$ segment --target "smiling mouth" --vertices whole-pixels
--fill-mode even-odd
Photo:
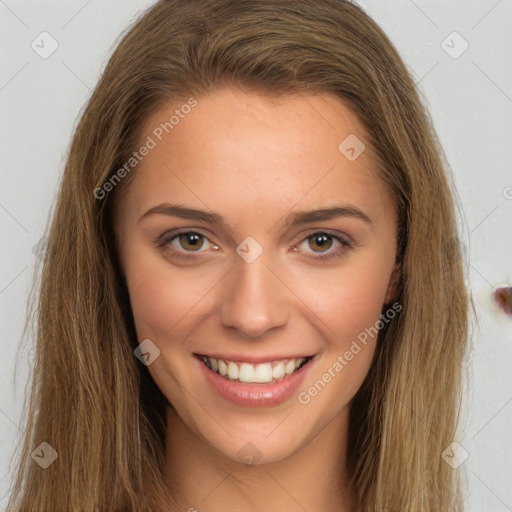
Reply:
[[[255,364],[247,362],[231,361],[224,359],[218,359],[204,355],[196,354],[194,355],[201,360],[208,369],[224,377],[226,380],[250,384],[270,384],[284,379],[296,372],[312,360],[314,356],[296,358],[284,359],[270,363],[270,362]]]

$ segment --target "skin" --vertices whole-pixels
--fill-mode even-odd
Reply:
[[[370,146],[353,162],[337,148],[350,133],[365,141],[365,128],[339,98],[326,94],[303,94],[274,99],[237,88],[219,88],[197,99],[199,104],[138,164],[132,183],[121,197],[116,214],[116,228],[122,268],[126,277],[139,341],[149,338],[160,350],[160,355],[146,368],[174,409],[169,407],[165,478],[182,510],[213,511],[354,511],[356,502],[353,491],[346,487],[349,475],[345,467],[348,421],[351,401],[367,374],[375,348],[375,335],[307,404],[300,403],[296,394],[279,406],[260,408],[239,407],[223,399],[206,382],[193,353],[238,352],[245,354],[318,354],[298,392],[307,390],[346,352],[364,329],[373,326],[396,293],[395,272],[396,216],[394,204],[375,172]],[[331,207],[347,203],[361,210],[373,221],[371,225],[356,217],[340,217],[297,226],[285,225],[285,216],[294,212]],[[169,202],[220,214],[227,226],[159,214],[142,216],[154,206]],[[168,103],[149,119],[142,132],[141,143],[183,103]],[[182,227],[202,235],[195,246],[179,236],[162,248],[153,244],[163,233]],[[250,235],[264,250],[256,260],[249,264],[237,254],[236,247]],[[254,465],[241,463],[239,452],[249,442],[256,447]],[[347,248],[329,236],[322,246],[313,234],[324,231],[348,239],[353,246]],[[326,260],[315,259],[324,253],[340,255]],[[188,261],[174,256],[174,251],[192,256]]]

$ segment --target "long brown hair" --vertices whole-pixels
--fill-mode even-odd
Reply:
[[[393,196],[399,219],[397,260],[402,264],[398,298],[403,310],[380,334],[368,376],[352,402],[349,442],[349,462],[362,511],[371,512],[463,510],[458,472],[443,461],[441,453],[456,438],[465,362],[468,351],[470,298],[465,285],[463,261],[460,256],[454,196],[448,177],[446,160],[412,78],[388,37],[355,3],[342,0],[161,0],[141,15],[119,43],[81,117],[72,142],[51,223],[37,295],[35,360],[24,437],[9,505],[9,511],[149,511],[171,502],[162,478],[166,400],[132,350],[138,345],[124,279],[120,271],[113,228],[113,205],[136,171],[135,167],[109,194],[97,193],[133,155],[144,121],[168,100],[193,97],[198,101],[211,88],[234,84],[272,96],[307,92],[336,94],[367,127],[368,141],[377,156],[377,173]],[[58,452],[58,459],[44,470],[31,459],[31,452],[45,441]]]

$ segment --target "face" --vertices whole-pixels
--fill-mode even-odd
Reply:
[[[396,214],[393,202],[375,173],[371,149],[365,142],[364,127],[339,99],[329,95],[299,95],[276,99],[225,87],[199,98],[192,108],[180,108],[188,102],[167,104],[148,120],[140,142],[151,148],[134,170],[133,181],[121,197],[116,214],[116,225],[122,268],[127,281],[139,343],[144,340],[151,357],[148,371],[191,435],[222,456],[234,461],[241,460],[244,449],[257,451],[259,463],[279,461],[299,451],[319,435],[334,417],[346,410],[369,370],[377,336],[375,332],[384,304],[392,299],[396,236]],[[182,113],[171,129],[161,130],[177,109]]]

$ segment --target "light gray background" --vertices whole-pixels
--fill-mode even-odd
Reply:
[[[467,250],[468,279],[478,310],[479,327],[475,330],[470,390],[467,396],[467,420],[456,440],[470,456],[459,468],[467,478],[469,511],[512,512],[512,378],[512,320],[496,309],[490,296],[495,286],[512,282],[512,179],[510,151],[512,146],[512,0],[435,1],[419,0],[361,0],[361,4],[393,40],[418,83],[448,157],[460,201],[462,237]],[[29,356],[24,352],[15,373],[14,364],[25,316],[26,302],[34,271],[35,245],[41,239],[77,118],[96,83],[118,37],[139,12],[152,4],[150,0],[53,0],[42,3],[34,0],[0,0],[1,50],[0,85],[1,125],[1,148],[0,229],[1,235],[0,284],[1,346],[4,364],[0,377],[0,507],[4,508],[9,485],[7,474],[13,447],[21,432],[20,421],[25,383],[29,372]],[[45,30],[58,42],[58,49],[45,60],[30,47]],[[470,46],[459,57],[465,39]],[[464,40],[451,34],[456,30]]]

